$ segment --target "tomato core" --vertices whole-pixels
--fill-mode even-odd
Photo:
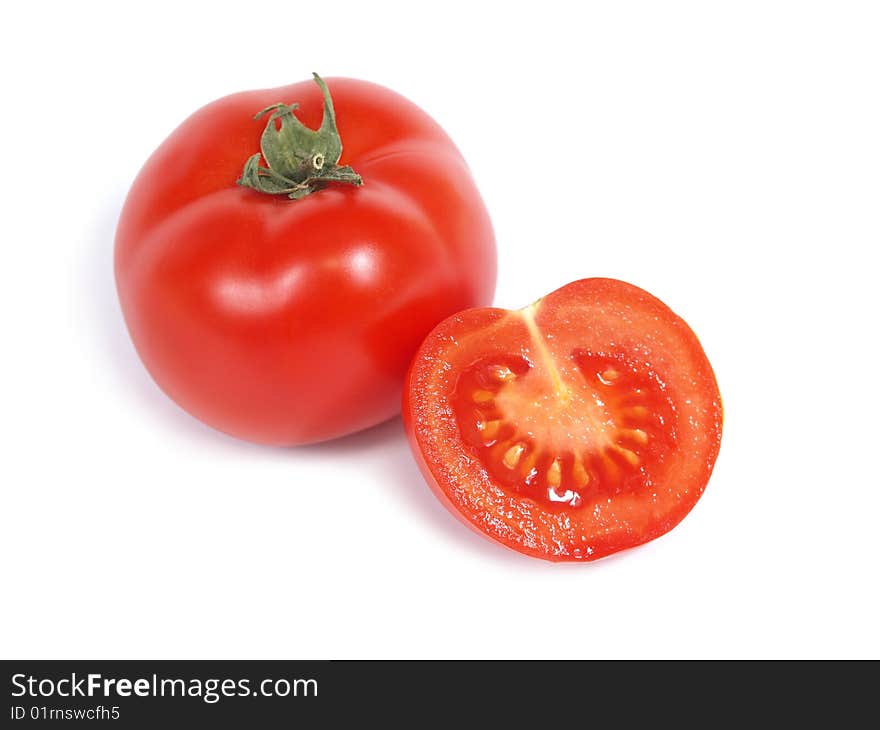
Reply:
[[[551,511],[584,507],[586,494],[609,496],[653,487],[648,465],[660,462],[676,445],[675,409],[665,392],[665,384],[649,366],[624,353],[573,347],[565,358],[554,357],[546,347],[532,347],[532,359],[519,354],[483,357],[462,370],[458,378],[452,402],[460,432],[472,453],[505,491],[532,499]]]

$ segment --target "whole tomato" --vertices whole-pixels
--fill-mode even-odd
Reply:
[[[461,154],[437,123],[408,100],[381,86],[346,78],[322,80],[279,88],[240,93],[215,101],[193,114],[156,150],[135,180],[122,211],[116,235],[115,274],[124,317],[138,353],[160,387],[188,412],[221,431],[253,441],[284,446],[321,441],[369,427],[398,413],[405,369],[425,335],[442,319],[464,308],[490,303],[495,287],[496,251],[489,217]]]

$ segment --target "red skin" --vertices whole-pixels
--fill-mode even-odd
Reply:
[[[461,425],[476,406],[460,392],[463,375],[486,358],[521,357],[533,362],[541,357],[523,318],[507,310],[486,308],[463,311],[440,323],[424,341],[411,366],[404,389],[403,416],[412,449],[426,480],[445,506],[472,529],[524,554],[554,561],[589,561],[647,542],[674,528],[694,506],[709,480],[720,445],[722,425],[721,400],[714,374],[697,338],[684,321],[653,296],[629,284],[609,279],[590,279],[573,282],[542,299],[534,320],[556,362],[574,363],[571,353],[590,352],[619,354],[625,383],[627,363],[656,379],[639,381],[640,401],[650,412],[643,427],[651,432],[651,442],[636,449],[641,457],[640,468],[622,468],[619,480],[595,470],[579,506],[559,505],[501,483],[500,475],[511,471],[490,461],[467,438]],[[623,406],[610,403],[612,418],[625,420]],[[530,369],[523,381],[536,377]]]
[[[464,160],[444,131],[417,106],[385,88],[356,79],[326,79],[333,97],[343,149],[340,165],[350,165],[363,177],[364,187],[336,185],[295,202],[235,185],[247,157],[258,151],[265,120],[254,121],[253,114],[274,102],[299,102],[298,116],[308,127],[318,128],[322,115],[322,94],[311,81],[280,88],[239,93],[207,105],[180,125],[150,158],[132,186],[120,218],[116,237],[115,272],[122,310],[137,351],[158,385],[184,409],[215,428],[245,439],[269,444],[290,445],[321,441],[363,429],[394,416],[399,410],[401,384],[409,361],[424,336],[437,322],[459,310],[491,302],[496,278],[496,250],[490,221]]]

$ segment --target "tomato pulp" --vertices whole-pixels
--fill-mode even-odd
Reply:
[[[289,445],[325,440],[371,426],[398,413],[404,371],[423,338],[436,323],[456,311],[492,301],[496,271],[495,243],[489,218],[463,158],[439,125],[411,102],[380,86],[352,79],[328,79],[332,104],[312,82],[232,95],[204,107],[183,123],[153,154],[132,186],[118,224],[115,254],[117,288],[126,323],[140,357],[159,386],[188,412],[221,431],[252,441]],[[273,191],[276,179],[266,169],[242,168],[255,152],[284,157],[277,144],[286,123],[294,130],[294,116],[312,130],[334,121],[342,144],[339,170],[353,169],[362,185],[342,185],[326,177],[313,186],[289,184],[299,200],[235,185],[240,178]],[[331,163],[322,147],[316,154],[292,160],[326,170]],[[253,116],[266,107],[274,111],[268,123]],[[294,141],[310,140],[297,126]]]
[[[586,279],[569,284],[520,311],[484,308],[459,312],[437,326],[421,346],[410,369],[404,391],[403,413],[411,445],[427,481],[445,504],[469,526],[522,553],[551,560],[593,560],[656,538],[678,524],[697,502],[708,481],[721,443],[722,405],[714,373],[696,337],[685,322],[655,297],[627,283],[609,279]]]

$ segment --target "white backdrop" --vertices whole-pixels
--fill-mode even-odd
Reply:
[[[873,2],[763,2],[444,4],[317,1],[314,20],[293,3],[6,4],[0,14],[0,53],[3,69],[3,350],[0,653],[4,658],[691,657],[880,657],[877,522],[880,511],[877,252],[880,228],[880,10]],[[592,565],[554,565],[519,556],[473,534],[446,512],[428,490],[409,455],[399,419],[339,442],[301,449],[261,448],[220,435],[181,412],[147,377],[125,333],[111,276],[113,230],[127,188],[149,153],[195,108],[227,93],[307,79],[312,71],[377,81],[411,98],[444,125],[469,161],[495,224],[501,259],[496,304],[517,308],[573,279],[599,275],[626,279],[657,295],[692,324],[715,368],[726,406],[725,432],[716,471],[701,502],[678,529],[647,546]]]

